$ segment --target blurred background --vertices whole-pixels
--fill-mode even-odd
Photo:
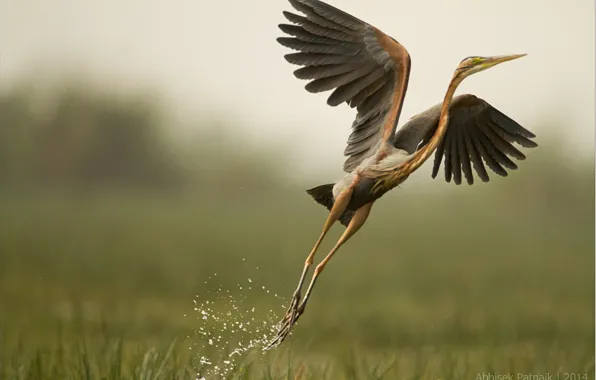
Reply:
[[[326,94],[308,94],[283,56],[287,51],[276,43],[283,11],[292,8],[286,1],[237,2],[108,0],[59,0],[51,1],[0,1],[0,376],[30,378],[46,373],[69,373],[62,351],[82,353],[93,365],[72,364],[100,374],[115,341],[122,358],[137,358],[117,370],[131,374],[142,365],[143,352],[156,348],[156,364],[176,337],[173,371],[192,372],[196,367],[192,332],[200,323],[193,314],[193,297],[217,300],[204,283],[217,272],[216,286],[242,295],[238,285],[250,277],[285,298],[284,302],[262,291],[248,294],[250,304],[280,310],[293,291],[305,258],[327,215],[303,190],[341,178],[344,146],[354,114],[348,107],[329,108],[325,103]],[[466,56],[529,53],[526,58],[468,79],[458,91],[477,94],[536,134],[539,148],[524,152],[528,158],[506,179],[493,174],[490,182],[461,187],[431,178],[428,164],[377,204],[366,226],[335,258],[320,279],[306,315],[280,352],[296,351],[310,369],[321,361],[364,379],[346,366],[352,348],[375,363],[392,354],[401,361],[394,373],[444,373],[447,363],[462,363],[470,371],[547,370],[594,371],[594,2],[587,0],[420,1],[344,0],[331,3],[391,34],[410,50],[413,70],[401,122],[441,100],[455,66]],[[320,254],[340,235],[336,226]],[[437,368],[415,367],[433,362]]]

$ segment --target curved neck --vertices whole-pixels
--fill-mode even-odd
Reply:
[[[443,101],[438,126],[428,143],[423,147],[414,153],[405,168],[405,172],[409,174],[421,166],[430,156],[436,148],[446,132],[449,121],[449,108],[456,90],[459,85],[464,79],[458,71],[454,75],[449,85]]]

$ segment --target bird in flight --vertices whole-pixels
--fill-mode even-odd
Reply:
[[[336,183],[325,184],[306,191],[314,200],[328,209],[329,213],[319,237],[307,258],[302,273],[288,309],[280,323],[277,335],[265,349],[279,345],[289,334],[297,320],[303,313],[317,279],[331,258],[365,223],[375,202],[386,193],[403,182],[435,152],[431,178],[436,177],[443,162],[445,180],[460,185],[464,176],[469,186],[475,182],[474,171],[483,182],[490,181],[486,166],[499,176],[508,176],[506,169],[515,170],[517,166],[510,157],[523,161],[526,157],[514,144],[527,148],[536,148],[535,135],[479,97],[469,94],[454,95],[458,86],[466,77],[505,62],[520,58],[526,54],[485,57],[473,56],[463,59],[456,68],[442,102],[413,117],[397,131],[397,127],[408,85],[411,63],[409,53],[403,45],[374,26],[319,0],[288,0],[292,7],[301,14],[282,12],[290,23],[278,25],[286,36],[276,39],[280,44],[295,51],[284,56],[287,61],[300,67],[293,72],[297,78],[309,81],[305,89],[312,93],[332,91],[327,100],[328,105],[335,106],[345,103],[358,111],[344,153],[347,158],[343,166],[345,176]],[[330,228],[338,221],[347,228],[326,257],[317,265],[303,299],[301,294],[307,273],[313,263],[316,252]]]

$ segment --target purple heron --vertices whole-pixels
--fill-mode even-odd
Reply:
[[[457,87],[466,77],[505,62],[520,58],[526,54],[485,57],[473,56],[463,59],[457,67],[447,88],[444,101],[413,117],[397,131],[397,126],[408,85],[411,63],[409,54],[405,47],[376,27],[319,0],[289,0],[290,4],[303,15],[287,12],[283,14],[291,23],[278,26],[287,36],[276,39],[280,44],[296,51],[285,55],[287,62],[300,66],[294,73],[297,78],[309,81],[305,90],[314,93],[334,90],[327,99],[328,106],[337,106],[344,103],[358,110],[344,154],[347,158],[343,167],[346,174],[338,183],[325,184],[306,191],[314,200],[328,209],[329,213],[319,237],[307,258],[297,287],[288,310],[279,325],[278,335],[266,348],[275,347],[285,339],[304,310],[317,279],[331,258],[365,223],[376,200],[404,181],[434,153],[432,178],[436,177],[444,157],[444,175],[447,182],[462,183],[462,173],[469,185],[474,183],[473,169],[484,183],[490,181],[484,163],[499,176],[508,176],[506,169],[514,170],[518,167],[508,156],[522,161],[526,157],[513,144],[528,148],[537,147],[536,143],[531,140],[535,135],[482,99],[470,94],[454,95]],[[307,273],[314,260],[315,254],[328,231],[337,220],[346,227],[342,235],[326,257],[317,265],[303,299],[301,292]]]

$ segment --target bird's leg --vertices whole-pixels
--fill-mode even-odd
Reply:
[[[316,267],[312,278],[304,298],[297,309],[300,316],[303,313],[307,302],[311,294],[316,281],[321,272],[323,271],[326,265],[341,246],[347,242],[365,223],[371,211],[374,201],[366,204],[357,210],[351,220],[348,226],[336,244],[329,253]]]
[[[354,186],[358,183],[355,179],[351,186],[339,194],[335,200],[318,239],[305,261],[304,267],[297,287],[293,295],[291,303],[286,313],[286,317],[288,317],[290,312],[296,310],[300,301],[302,287],[307,274],[310,267],[313,263],[316,252],[318,249],[324,238],[334,223],[339,219],[341,215],[346,209],[352,195]]]
[[[303,313],[307,302],[312,292],[315,283],[318,277],[323,270],[325,266],[341,246],[359,230],[366,221],[372,208],[374,202],[370,202],[356,211],[348,226],[336,244],[326,257],[321,262],[316,268],[304,298],[295,310],[295,314],[288,318],[285,317],[282,321],[282,324],[275,340],[271,342],[268,348],[270,348],[282,342],[287,336],[291,330],[294,324]]]
[[[293,295],[291,303],[286,313],[286,315],[282,321],[288,319],[292,320],[295,315],[298,306],[301,298],[301,290],[308,271],[314,260],[315,254],[326,235],[332,226],[340,217],[347,207],[353,192],[353,188],[357,182],[354,182],[353,185],[348,188],[338,195],[335,201],[323,227],[321,234],[315,244],[310,253],[306,258],[303,270],[297,287]]]
[[[280,329],[277,338],[267,347],[270,348],[276,344],[281,343],[289,331],[287,331],[283,337],[280,335],[287,325],[292,326],[295,322],[298,308],[300,303],[301,295],[301,290],[308,271],[314,260],[315,254],[327,233],[335,222],[340,218],[342,214],[346,209],[349,203],[355,187],[361,178],[357,172],[351,184],[337,196],[335,200],[324,225],[321,233],[310,253],[306,258],[303,270],[297,287],[292,297],[292,300],[285,314],[280,323]]]

